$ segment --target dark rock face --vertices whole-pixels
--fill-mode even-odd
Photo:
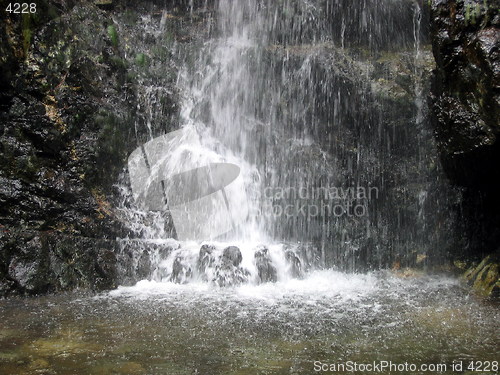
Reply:
[[[1,266],[0,271],[3,276],[0,282],[0,293],[4,296],[13,292],[31,294],[43,293],[77,288],[94,289],[104,289],[116,287],[117,274],[115,250],[115,242],[107,240],[99,240],[92,238],[71,236],[53,231],[49,232],[12,232],[2,231],[0,235],[0,243],[2,243],[2,251],[0,255]]]
[[[46,22],[38,24],[1,13],[2,52],[7,52],[7,59],[2,60],[2,69],[11,73],[7,75],[9,80],[0,93],[1,102],[0,121],[0,204],[2,267],[0,278],[14,281],[3,294],[14,292],[38,293],[84,286],[98,289],[113,286],[116,281],[115,259],[113,255],[114,245],[108,242],[104,251],[95,248],[95,238],[113,238],[121,233],[120,225],[111,209],[111,185],[119,170],[132,138],[130,128],[131,113],[126,108],[135,102],[130,90],[123,89],[126,71],[112,68],[108,63],[99,64],[93,59],[105,54],[121,55],[119,51],[113,51],[103,26],[109,18],[90,5],[66,6],[54,2],[38,16]],[[84,14],[88,16],[88,26],[76,21]],[[111,103],[106,94],[115,96],[117,103]],[[91,33],[83,29],[91,26],[96,29]],[[26,41],[27,29],[33,37]],[[98,274],[104,280],[100,283],[96,282]],[[96,262],[104,263],[100,269]]]
[[[463,188],[463,203],[458,209],[462,216],[461,231],[465,234],[467,246],[465,255],[475,255],[479,256],[497,249],[500,238],[500,200],[497,183],[500,179],[500,170],[497,165],[500,158],[500,144],[498,140],[500,129],[500,62],[499,57],[500,39],[498,7],[498,1],[485,2],[476,0],[472,1],[441,0],[432,2],[432,15],[431,19],[433,51],[437,64],[433,80],[432,101],[436,134],[443,164],[446,173],[453,183]]]
[[[37,16],[0,13],[0,185],[0,296],[18,293],[34,294],[82,287],[95,289],[110,288],[121,281],[118,265],[146,277],[147,257],[131,266],[123,259],[117,261],[117,238],[131,236],[114,207],[118,194],[113,186],[124,168],[128,154],[150,134],[154,136],[170,130],[177,114],[177,99],[174,85],[176,74],[174,58],[170,50],[172,43],[185,43],[190,40],[191,4],[187,1],[161,2],[149,1],[141,2],[113,1],[112,8],[100,7],[92,1],[82,2],[53,0],[38,4]],[[147,119],[141,82],[154,82],[165,88],[154,101],[158,106],[154,111],[162,116],[162,121]],[[162,11],[167,11],[172,16],[166,19],[164,35],[156,38],[144,30],[150,26],[139,22],[141,12],[155,15],[151,23],[159,25]],[[150,130],[146,126],[148,122],[154,124]]]

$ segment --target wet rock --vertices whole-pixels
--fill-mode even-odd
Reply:
[[[15,281],[4,276],[1,280],[0,283],[0,295],[4,296],[16,294],[20,292],[19,288]]]
[[[225,248],[223,252],[222,259],[223,263],[237,267],[239,266],[242,260],[242,256],[241,252],[239,248],[235,246],[230,246],[226,248]]]
[[[277,282],[277,272],[276,268],[272,265],[272,261],[269,254],[267,247],[262,247],[257,251],[256,251],[254,255],[256,268],[257,266],[259,280],[261,283],[272,282]]]
[[[500,229],[498,225],[500,218],[500,200],[496,183],[500,178],[500,170],[497,165],[500,155],[500,93],[498,89],[500,80],[499,50],[500,46],[500,19],[498,15],[498,7],[491,2],[478,1],[434,0],[432,4],[431,21],[433,51],[437,65],[432,81],[432,104],[433,120],[444,170],[452,183],[460,187],[463,193],[462,204],[456,206],[460,220],[458,230],[464,238],[463,254],[456,254],[465,258],[475,257],[479,259],[496,250],[500,239]]]
[[[171,271],[162,265],[162,261],[166,260],[171,255],[173,251],[180,249],[180,244],[173,240],[162,243],[158,243],[137,239],[124,239],[118,241],[116,254],[114,254],[116,259],[116,274],[115,279],[117,285],[133,285],[143,279],[150,279],[157,276],[161,279],[170,277]]]
[[[285,255],[290,271],[289,271],[293,278],[301,278],[303,275],[301,262],[297,255],[293,252],[289,250],[288,250]]]
[[[108,280],[111,282],[111,286],[116,286],[117,285],[116,281],[118,280],[117,259],[116,254],[112,251],[108,249],[99,249],[97,258],[96,269],[102,280]]]
[[[478,293],[486,297],[495,298],[500,298],[500,253],[498,253],[485,257],[479,265],[472,267],[464,273],[463,277],[473,288]]]
[[[136,273],[140,280],[141,279],[146,279],[150,278],[151,272],[152,271],[151,266],[151,262],[150,255],[148,250],[144,250],[141,255],[138,262],[137,266]]]
[[[11,258],[8,267],[8,273],[11,280],[15,280],[17,285],[24,290],[30,293],[41,293],[49,291],[51,280],[50,270],[45,253],[47,252],[46,244],[42,243],[42,239],[38,236],[34,236],[33,238],[25,237],[27,241],[23,247],[22,252],[15,255]]]
[[[207,281],[206,271],[214,265],[215,261],[215,257],[213,254],[216,246],[204,244],[200,249],[199,256],[197,262],[197,270],[200,275],[204,281]]]
[[[240,249],[235,246],[230,246],[225,248],[215,268],[214,276],[212,282],[221,287],[225,287],[237,285],[246,282],[249,276],[249,272],[240,266],[242,259],[242,255]]]
[[[296,250],[300,258],[303,272],[307,272],[318,267],[320,264],[320,253],[319,249],[314,246],[310,244],[301,244]]]
[[[247,270],[241,267],[235,267],[234,265],[226,263],[221,265],[216,266],[214,274],[216,274],[212,280],[214,284],[220,287],[226,287],[238,285],[247,282],[250,274]]]
[[[97,290],[108,289],[116,286],[116,269],[115,244],[111,241],[81,237],[74,237],[55,232],[50,233],[9,231],[9,236],[4,236],[0,231],[0,273],[4,295],[15,294],[39,294],[48,292],[63,291],[79,288]],[[19,247],[20,242],[24,245]]]
[[[187,265],[184,264],[183,261],[182,257],[176,257],[174,261],[173,266],[172,273],[170,277],[170,281],[176,283],[183,283],[187,282],[190,277],[192,276],[192,272],[191,268]]]
[[[136,3],[117,0],[80,2],[70,0],[61,2],[46,2],[38,7],[36,17],[29,17],[30,22],[27,30],[23,17],[5,12],[0,13],[0,140],[0,228],[6,235],[0,235],[0,296],[17,293],[33,294],[77,288],[103,289],[111,288],[124,281],[133,282],[141,277],[149,277],[147,256],[137,260],[127,249],[122,255],[115,251],[119,245],[115,238],[131,238],[138,233],[127,227],[114,208],[120,194],[114,186],[123,170],[129,153],[137,146],[137,141],[149,138],[148,122],[154,124],[153,136],[168,132],[178,112],[178,99],[175,88],[176,74],[171,45],[150,35],[147,43],[143,25],[136,23],[142,13],[152,14],[175,10],[177,16],[163,20],[168,30],[181,23],[183,32],[190,33],[189,4],[177,1],[162,5],[155,1]],[[144,103],[140,103],[139,73],[141,81],[151,81],[163,88],[155,102],[161,103],[158,119],[148,119]],[[161,59],[161,68],[153,69],[149,64],[137,65],[134,60],[137,54],[152,58],[153,63]],[[113,14],[102,10],[114,7]],[[204,5],[195,1],[194,9]]]
[[[106,10],[111,10],[113,9],[115,4],[114,4],[113,0],[94,0],[94,4],[100,8]]]

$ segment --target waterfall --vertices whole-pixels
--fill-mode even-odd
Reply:
[[[443,198],[446,188],[442,180],[425,108],[426,85],[424,71],[433,60],[424,48],[425,32],[421,27],[422,5],[406,0],[367,0],[354,5],[346,1],[302,1],[218,0],[214,10],[215,25],[208,30],[209,37],[197,48],[183,54],[177,82],[182,97],[178,130],[153,136],[151,121],[158,122],[157,101],[148,100],[157,91],[149,86],[144,92],[149,139],[141,142],[129,158],[128,175],[132,192],[125,188],[129,226],[137,238],[123,241],[123,254],[134,260],[124,273],[131,280],[142,278],[176,282],[207,281],[223,286],[246,282],[256,283],[302,277],[311,269],[324,268],[358,271],[414,265],[423,259],[438,257],[434,252],[447,233],[443,211],[432,213],[427,208]],[[427,231],[438,223],[442,228],[427,236]]]
[[[498,237],[499,199],[493,192],[495,143],[494,93],[497,11],[481,0],[219,0],[71,1],[32,2],[24,15],[26,3],[14,3],[0,18],[1,81],[0,204],[0,374],[203,374],[212,375],[346,373],[413,374],[498,373],[500,319],[499,254],[493,252],[477,264],[482,253],[490,252]],[[449,178],[463,189],[463,198],[450,188],[441,169],[435,138]],[[429,101],[436,119],[431,127]],[[452,212],[465,216],[455,222]],[[431,24],[434,61],[429,38]]]

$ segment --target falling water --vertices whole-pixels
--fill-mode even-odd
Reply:
[[[135,260],[126,273],[130,278],[141,268],[140,276],[166,281],[210,280],[219,283],[272,281],[301,276],[310,269],[325,267],[360,271],[414,264],[422,259],[439,257],[438,248],[446,230],[428,236],[426,231],[436,223],[449,220],[438,212],[431,214],[427,208],[442,197],[446,189],[440,179],[432,137],[429,133],[424,105],[425,89],[423,72],[429,62],[429,51],[421,50],[425,32],[421,27],[422,9],[418,1],[367,0],[357,6],[344,2],[318,2],[287,0],[277,3],[255,0],[238,1],[220,0],[215,9],[215,27],[209,30],[210,37],[187,59],[180,70],[177,83],[181,93],[180,130],[154,139],[151,122],[161,121],[157,114],[156,88],[148,87],[144,93],[149,140],[129,158],[129,173],[137,204],[128,210],[130,226],[139,239],[124,241],[125,252]],[[235,166],[239,177],[227,181],[197,203],[179,197],[201,184],[200,176],[207,167],[213,177],[215,165]],[[176,190],[165,185],[193,171],[199,175],[194,179],[181,178]],[[143,174],[133,175],[143,165],[149,169]],[[174,201],[181,202],[179,207],[172,207]]]

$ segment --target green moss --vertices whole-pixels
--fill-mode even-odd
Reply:
[[[119,40],[118,39],[118,34],[116,29],[114,25],[110,25],[109,27],[108,25],[107,32],[109,37],[111,41],[113,46],[117,47],[118,45]]]
[[[481,270],[476,279],[474,283],[474,289],[481,294],[485,296],[489,296],[499,279],[499,264],[489,264]]]
[[[480,4],[475,4],[473,15],[473,23],[474,25],[477,21],[477,20],[481,14],[481,8]]]
[[[82,171],[86,176],[85,180],[91,186],[102,186],[111,183],[114,178],[116,172],[126,159],[127,148],[126,146],[127,132],[130,126],[132,120],[129,118],[121,118],[116,116],[113,112],[102,109],[93,118],[93,123],[100,129],[97,142],[95,149],[95,156],[97,163],[101,166],[97,171],[94,165],[90,164]]]
[[[469,2],[465,5],[465,22],[467,25],[472,24],[470,25],[475,25],[480,17],[482,13],[481,5],[479,3],[473,4]],[[484,11],[487,13],[489,7],[485,2],[484,5]]]
[[[466,270],[467,268],[467,263],[463,261],[457,260],[455,260],[454,263],[455,267],[456,267],[461,270]]]
[[[484,258],[482,262],[478,265],[476,266],[472,266],[468,271],[467,270],[463,276],[466,281],[472,282],[476,277],[482,268],[486,266],[490,260],[491,256],[487,256],[489,257]]]
[[[146,65],[146,55],[143,53],[138,53],[135,57],[135,62],[138,66],[142,66]]]
[[[468,281],[470,285],[472,285],[475,291],[481,295],[488,297],[494,294],[498,284],[500,281],[500,265],[493,256],[488,256],[478,265],[476,267],[472,267],[463,275],[464,279]]]
[[[24,56],[27,57],[28,51],[31,44],[32,32],[32,18],[31,14],[22,14],[22,28],[23,42],[23,46]]]

